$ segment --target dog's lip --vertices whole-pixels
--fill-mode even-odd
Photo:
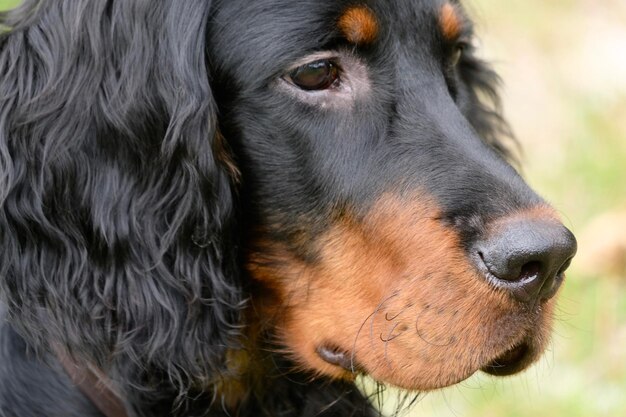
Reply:
[[[353,355],[335,346],[328,344],[323,344],[317,347],[316,352],[320,358],[327,363],[341,368],[349,372],[354,373],[361,372],[361,368],[355,363]]]
[[[526,340],[524,340],[509,349],[481,368],[482,371],[488,374],[496,376],[507,376],[515,374],[523,370],[532,362],[534,357],[531,343]]]

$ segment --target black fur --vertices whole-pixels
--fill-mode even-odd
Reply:
[[[59,345],[80,364],[89,363],[103,370],[119,389],[132,416],[216,416],[229,415],[216,389],[234,371],[225,356],[249,343],[244,309],[255,293],[242,266],[249,231],[277,220],[285,225],[274,237],[289,241],[302,225],[287,221],[307,212],[323,219],[332,200],[367,204],[370,195],[360,192],[368,180],[355,166],[342,165],[343,177],[357,182],[353,187],[340,178],[334,187],[315,178],[326,166],[307,161],[307,144],[296,139],[311,129],[329,130],[336,119],[320,120],[296,104],[294,116],[287,116],[286,105],[262,93],[293,61],[319,49],[345,48],[325,21],[351,2],[307,1],[294,8],[291,0],[265,0],[252,2],[205,0],[27,0],[18,10],[0,15],[5,32],[0,39],[0,292],[7,307],[0,332],[0,415],[19,417],[100,415],[70,383],[50,352]],[[275,353],[269,361],[277,365],[263,376],[262,389],[251,389],[231,416],[372,416],[367,399],[350,384],[310,378],[309,374],[292,371],[287,358]],[[505,156],[507,128],[497,110],[496,77],[468,48],[448,83],[459,108],[486,142]],[[378,85],[382,101],[364,110],[364,114],[385,113],[385,121],[403,117],[403,104]],[[389,77],[384,62],[395,59],[391,49],[380,56],[373,47],[357,52],[371,61],[376,79]],[[363,128],[400,138],[407,126],[396,122]],[[371,186],[377,190],[405,169],[401,166],[377,178]],[[274,348],[270,328],[251,349]],[[401,5],[423,22],[419,2],[403,1]],[[395,1],[371,3],[377,11],[393,10]],[[216,141],[220,127],[231,150]],[[467,214],[473,200],[451,212]],[[229,166],[232,157],[241,173],[241,179]],[[318,221],[310,226],[310,234],[325,224]],[[435,32],[434,26],[420,25],[424,31]],[[431,62],[437,62],[442,52],[434,52]],[[259,135],[271,132],[271,141]],[[311,194],[298,192],[305,185]]]

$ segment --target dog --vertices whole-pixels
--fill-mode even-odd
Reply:
[[[510,154],[515,144],[499,111],[496,74],[476,55],[470,18],[457,0],[159,0],[27,0],[17,9],[0,16],[0,292],[2,299],[0,341],[0,415],[8,417],[301,416],[377,416],[369,394],[354,384],[359,375],[412,392],[424,392],[459,383],[480,370],[495,375],[511,375],[529,367],[548,344],[556,297],[577,244],[551,207],[523,181]]]

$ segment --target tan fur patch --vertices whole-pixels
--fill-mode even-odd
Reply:
[[[237,184],[239,184],[241,180],[241,174],[233,158],[231,150],[229,145],[222,133],[218,130],[216,133],[214,138],[213,149],[216,159],[226,170],[231,179]]]
[[[439,18],[440,22],[440,26],[443,34],[446,39],[451,41],[455,40],[460,36],[462,29],[462,20],[456,7],[450,3],[446,3],[441,9]]]
[[[435,389],[461,381],[531,335],[530,346],[533,353],[543,350],[549,333],[553,300],[544,305],[542,314],[528,312],[504,292],[494,288],[476,272],[460,244],[458,236],[441,222],[437,205],[426,196],[416,196],[410,199],[389,195],[381,198],[365,218],[359,219],[349,213],[342,216],[335,226],[314,241],[320,255],[314,264],[297,258],[282,243],[258,242],[257,251],[251,254],[248,267],[254,277],[272,290],[275,295],[267,300],[274,313],[278,336],[296,362],[304,369],[339,378],[353,378],[354,374],[322,360],[315,351],[320,346],[332,346],[351,354],[356,369],[363,369],[375,379],[409,389],[424,390]],[[546,215],[542,207],[536,215]]]
[[[248,392],[250,392],[252,387],[249,386],[250,374],[253,374],[252,369],[255,365],[252,364],[247,350],[233,350],[228,352],[226,357],[228,373],[215,381],[213,389],[224,405],[228,410],[235,409],[245,397]]]
[[[347,9],[338,21],[338,26],[344,37],[350,42],[357,45],[370,44],[376,40],[379,32],[379,26],[378,21],[375,15],[370,9],[365,6],[355,6]]]

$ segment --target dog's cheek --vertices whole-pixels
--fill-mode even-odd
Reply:
[[[310,303],[303,307],[286,310],[280,329],[279,337],[301,368],[311,370],[336,378],[350,379],[362,372],[371,375],[374,379],[412,390],[430,390],[460,382],[475,372],[489,360],[505,350],[505,340],[509,338],[517,339],[523,331],[510,311],[505,300],[495,301],[486,294],[485,303],[471,304],[471,300],[460,291],[438,296],[431,294],[408,291],[400,296],[398,291],[392,291],[376,301],[356,296],[341,300],[336,289],[329,288],[309,297]],[[344,362],[349,366],[340,367],[322,360],[317,352],[321,346],[345,354]]]

